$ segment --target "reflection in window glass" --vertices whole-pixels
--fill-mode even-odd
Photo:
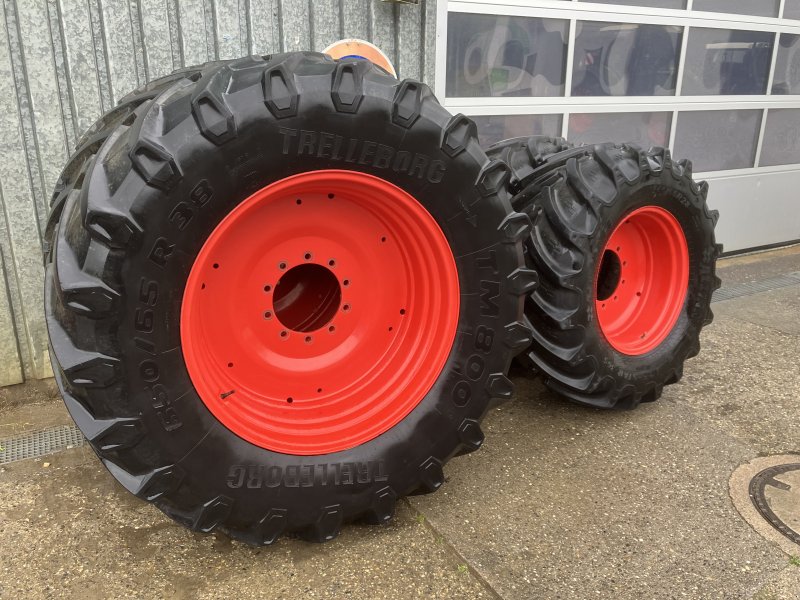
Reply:
[[[800,109],[770,109],[768,113],[760,161],[760,166],[772,166],[790,164],[800,164]]]
[[[446,95],[451,97],[544,96],[562,96],[564,92],[568,20],[450,13],[448,19]]]
[[[694,0],[693,9],[703,11],[721,12],[739,14],[770,17],[777,17],[780,5],[780,0]]]
[[[543,135],[555,137],[561,136],[562,116],[558,114],[548,115],[509,115],[475,116],[471,117],[477,125],[480,143],[484,148],[503,140],[515,137],[534,135]]]
[[[763,32],[702,28],[691,28],[689,35],[684,77],[682,91],[683,95],[722,95],[765,94],[775,34],[770,32]]]
[[[674,95],[679,51],[681,45],[682,27],[594,22],[581,22],[577,24],[574,59],[572,95],[577,96],[651,96]]]
[[[730,110],[726,111],[707,111],[683,112],[679,113],[674,148],[674,156],[678,158],[690,158],[693,162],[695,172],[724,170],[753,167],[762,114],[762,110]]]
[[[800,94],[800,35],[785,34],[781,34],[779,39],[772,92],[774,94]]]
[[[652,113],[576,113],[570,115],[568,139],[572,142],[590,144],[608,142],[627,142],[636,144],[645,149],[654,146],[667,146],[672,114],[668,112]]]
[[[686,0],[579,0],[585,2],[591,2],[603,4],[611,4],[631,6],[639,6],[659,8],[677,9],[681,9],[685,8]]]
[[[786,0],[783,16],[784,18],[795,19],[800,19],[800,0]]]

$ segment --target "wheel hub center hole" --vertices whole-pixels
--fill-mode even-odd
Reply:
[[[604,301],[611,297],[619,285],[621,277],[622,266],[619,256],[613,250],[605,250],[601,262],[598,275],[596,292],[598,301]]]
[[[291,268],[279,280],[275,288],[273,298],[274,314],[285,327],[297,332],[307,332],[319,329],[327,325],[338,312],[341,300],[341,288],[338,280],[331,270],[321,265],[308,263]]]

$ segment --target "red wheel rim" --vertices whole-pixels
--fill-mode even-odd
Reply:
[[[614,230],[609,238],[598,266],[595,284],[596,308],[600,329],[611,346],[621,353],[636,356],[651,352],[664,341],[676,324],[685,301],[688,286],[689,264],[688,246],[680,224],[671,213],[661,207],[647,206],[633,211],[624,218]]]
[[[441,373],[454,342],[459,312],[459,287],[455,260],[446,238],[431,214],[409,194],[383,179],[357,172],[329,170],[309,172],[284,179],[257,191],[226,216],[204,244],[190,272],[182,302],[181,331],[183,355],[191,379],[203,403],[229,430],[258,446],[285,454],[314,455],[341,451],[369,441],[397,424],[417,406]]]

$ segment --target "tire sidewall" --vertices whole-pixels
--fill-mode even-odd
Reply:
[[[521,262],[520,244],[499,242],[497,229],[511,208],[507,200],[496,195],[483,199],[475,183],[486,156],[473,143],[453,159],[440,148],[446,113],[435,101],[422,102],[420,116],[410,128],[392,122],[392,93],[398,82],[365,83],[365,94],[357,114],[338,113],[330,96],[330,77],[334,66],[321,64],[317,75],[297,79],[299,102],[298,114],[277,120],[264,103],[260,85],[251,85],[225,98],[235,117],[237,136],[221,145],[204,137],[191,117],[184,119],[157,140],[173,157],[182,177],[169,191],[144,186],[131,211],[143,232],[122,263],[122,287],[126,290],[117,337],[129,402],[141,413],[148,440],[138,459],[153,466],[179,464],[184,484],[178,492],[159,501],[180,509],[198,498],[226,497],[238,507],[228,529],[246,528],[272,510],[287,510],[288,528],[310,523],[325,507],[338,506],[344,519],[362,512],[372,496],[388,488],[399,497],[416,489],[428,469],[434,489],[441,484],[441,465],[464,445],[463,423],[481,418],[489,406],[487,378],[508,368],[508,352],[501,350],[503,326],[519,319],[520,301],[508,292],[506,278]],[[294,174],[321,169],[355,170],[385,179],[417,198],[439,224],[455,255],[461,295],[458,332],[446,365],[428,394],[403,421],[377,438],[349,450],[321,456],[292,456],[264,450],[234,435],[211,415],[193,388],[180,349],[180,308],[185,284],[195,257],[212,231],[232,209],[258,189]],[[427,167],[414,174],[373,159],[382,146],[391,149],[395,158],[404,152]],[[352,163],[319,150],[323,134],[343,141],[357,140]],[[298,152],[302,137],[317,139],[313,151]]]

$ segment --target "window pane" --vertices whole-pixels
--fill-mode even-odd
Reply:
[[[446,94],[451,97],[512,96],[564,96],[567,33],[569,24],[567,20],[450,13],[448,19]]]
[[[471,117],[477,125],[480,143],[484,148],[503,140],[516,137],[535,135],[545,135],[553,137],[557,137],[561,135],[562,116],[558,114],[548,115],[507,115],[475,116]]]
[[[783,17],[785,18],[794,19],[800,19],[800,0],[786,0]]]
[[[773,94],[800,94],[800,35],[785,34],[781,34],[778,46],[773,86],[772,91]]]
[[[670,26],[626,24],[595,22],[580,22],[577,26],[574,58],[572,95],[577,96],[649,96],[674,95],[679,51],[683,28]]]
[[[729,111],[707,111],[683,112],[679,114],[677,124],[674,157],[692,159],[695,172],[724,170],[753,167],[761,119],[762,110],[733,110]]]
[[[761,32],[702,28],[691,28],[689,35],[682,95],[722,95],[765,94],[775,34],[770,32]]]
[[[772,17],[777,17],[779,12],[780,0],[695,0],[693,6],[693,10],[730,13]]]
[[[584,143],[589,144],[609,142],[627,142],[634,143],[644,148],[648,148],[652,146],[666,146],[670,130],[672,113],[668,112],[658,112],[656,113],[578,113],[570,115],[568,139],[574,143]]]
[[[760,161],[760,166],[770,166],[800,163],[800,109],[771,109],[768,113]]]
[[[639,6],[659,8],[680,9],[685,8],[686,0],[579,0],[585,2],[591,2],[603,4],[613,4],[631,6]]]

